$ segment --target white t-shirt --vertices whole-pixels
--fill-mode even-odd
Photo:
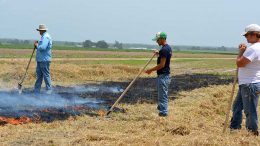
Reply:
[[[243,84],[256,83],[260,82],[260,43],[257,43],[253,44],[249,47],[246,50],[243,55],[245,57],[251,61],[251,62],[244,67],[239,68],[238,75],[239,85]]]

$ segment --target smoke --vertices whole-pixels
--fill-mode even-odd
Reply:
[[[57,107],[61,107],[77,105],[89,103],[96,104],[101,102],[101,101],[93,99],[85,99],[75,96],[68,98],[64,98],[60,96],[62,95],[56,94],[49,95],[31,94],[21,94],[23,95],[16,94],[0,93],[0,106],[3,107],[13,107],[17,108],[22,107],[35,107],[40,108]]]
[[[96,109],[100,108],[105,101],[100,99],[100,97],[81,98],[80,95],[83,93],[89,93],[94,96],[96,92],[109,93],[119,93],[123,91],[120,87],[90,86],[76,86],[74,87],[66,87],[68,88],[62,87],[54,88],[54,93],[50,95],[44,94],[35,94],[31,91],[25,90],[23,94],[21,95],[18,94],[18,91],[10,90],[0,90],[0,116],[12,115],[20,116],[27,115],[31,115],[30,111],[40,110],[45,109],[52,108],[61,109],[72,106],[83,106]]]
[[[91,93],[95,92],[110,93],[118,93],[123,92],[123,89],[119,87],[113,87],[101,86],[90,85],[86,86],[76,86],[69,89],[65,89],[65,90],[65,92],[70,93]],[[64,90],[59,90],[60,92],[64,91]]]

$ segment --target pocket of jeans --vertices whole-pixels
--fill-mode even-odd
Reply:
[[[241,93],[243,97],[249,97],[250,93],[251,93],[250,84],[245,84],[241,85]]]
[[[260,94],[260,83],[254,83],[252,88],[254,88],[254,91],[258,94]]]
[[[169,85],[171,83],[171,79],[169,79],[171,78],[167,79],[167,84]]]
[[[164,80],[165,78],[165,83],[169,85],[171,81],[171,80],[170,76],[165,76]]]
[[[245,85],[244,84],[242,91],[243,92],[241,92],[244,97],[256,97],[258,93],[258,90],[256,85],[252,83],[249,84]]]

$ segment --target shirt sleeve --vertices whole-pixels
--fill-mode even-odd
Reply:
[[[243,55],[245,57],[251,61],[252,62],[255,58],[256,60],[257,56],[255,50],[251,48],[250,48],[246,49],[246,50]]]
[[[169,53],[167,50],[168,49],[162,49],[160,53],[160,57],[163,58],[167,58],[167,57]]]
[[[37,49],[40,51],[42,51],[46,50],[48,46],[50,41],[49,38],[45,37],[42,37],[40,41],[39,42]]]

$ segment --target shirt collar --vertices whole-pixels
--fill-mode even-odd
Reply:
[[[44,32],[42,36],[42,37],[46,35],[47,33],[48,32]]]

